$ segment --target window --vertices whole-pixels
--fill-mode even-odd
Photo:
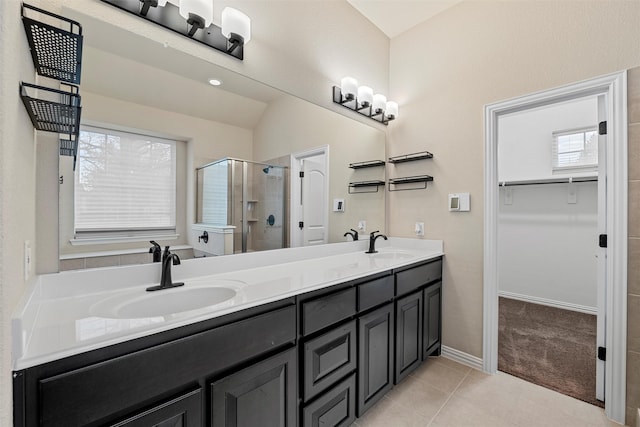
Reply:
[[[587,128],[553,133],[553,172],[576,169],[587,170],[597,170],[598,162],[598,136],[596,128]]]
[[[74,191],[74,226],[76,239],[89,239],[99,237],[129,237],[165,234],[175,234],[176,224],[176,141],[142,135],[84,126],[80,130]]]

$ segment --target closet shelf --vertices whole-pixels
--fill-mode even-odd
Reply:
[[[348,190],[349,194],[360,193],[369,193],[378,192],[378,188],[385,185],[385,182],[380,180],[373,180],[369,181],[365,181],[351,182],[350,181]],[[352,189],[361,188],[369,188],[371,187],[375,187],[375,191],[352,191]]]
[[[433,181],[433,177],[428,175],[417,175],[419,176],[414,176],[395,178],[389,178],[389,184],[390,186],[389,191],[403,191],[408,190],[427,189],[427,182]],[[423,183],[423,186],[414,187],[410,188],[400,188],[392,189],[392,185],[412,184],[413,183]]]
[[[68,91],[58,90],[22,82],[20,85],[20,95],[35,129],[45,131],[77,136],[79,133],[81,106],[80,108],[80,97],[77,86],[64,84],[71,89]],[[34,91],[38,91],[37,98]]]
[[[349,168],[356,169],[384,166],[385,162],[381,160],[369,160],[371,161],[367,161],[352,163],[349,166]]]
[[[21,10],[23,23],[30,48],[31,54],[36,71],[39,75],[74,84],[80,84],[82,47],[83,38],[81,25],[77,22],[24,3]],[[61,26],[68,27],[68,30],[51,25],[34,19],[35,14],[43,15],[58,20]]]
[[[389,158],[389,162],[394,164],[420,160],[433,158],[433,154],[424,150],[423,152],[420,152],[403,155],[391,157]]]

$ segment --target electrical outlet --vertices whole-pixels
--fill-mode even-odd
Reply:
[[[28,240],[24,242],[24,280],[27,281],[31,272],[32,255],[31,251],[30,242]]]
[[[366,230],[366,221],[364,220],[360,220],[357,227],[359,232],[365,232]]]
[[[415,229],[414,229],[416,236],[424,236],[424,222],[416,222],[415,225]]]

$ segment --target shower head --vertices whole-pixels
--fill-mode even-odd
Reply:
[[[268,174],[270,169],[272,168],[272,166],[268,166],[262,169],[263,173]]]

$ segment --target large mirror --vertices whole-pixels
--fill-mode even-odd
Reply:
[[[384,180],[384,167],[354,168],[349,165],[372,160],[385,160],[385,132],[376,127],[370,126],[184,53],[158,42],[114,27],[98,19],[69,10],[64,12],[83,25],[84,38],[81,91],[83,125],[95,128],[143,134],[176,141],[176,207],[175,230],[171,238],[157,237],[159,245],[170,245],[175,249],[196,247],[201,233],[195,224],[200,220],[198,171],[204,166],[224,158],[235,158],[262,165],[283,166],[286,171],[286,185],[284,218],[285,246],[346,241],[345,233],[364,221],[366,232],[385,229],[385,186],[360,188],[348,187],[353,182]],[[59,253],[61,270],[150,262],[149,243],[138,238],[116,238],[113,244],[103,238],[77,239],[74,221],[75,188],[78,172],[73,172],[73,158],[60,157],[59,226]],[[314,240],[297,234],[298,223],[302,220],[297,197],[304,187],[299,181],[303,160],[324,154],[327,181],[324,194],[312,194],[304,199],[322,200],[316,217],[325,222],[324,238]],[[257,221],[268,224],[270,219],[267,211]],[[213,77],[223,84],[215,87],[208,83]],[[256,227],[253,232],[265,232],[263,228]],[[211,55],[221,54],[212,49]]]

